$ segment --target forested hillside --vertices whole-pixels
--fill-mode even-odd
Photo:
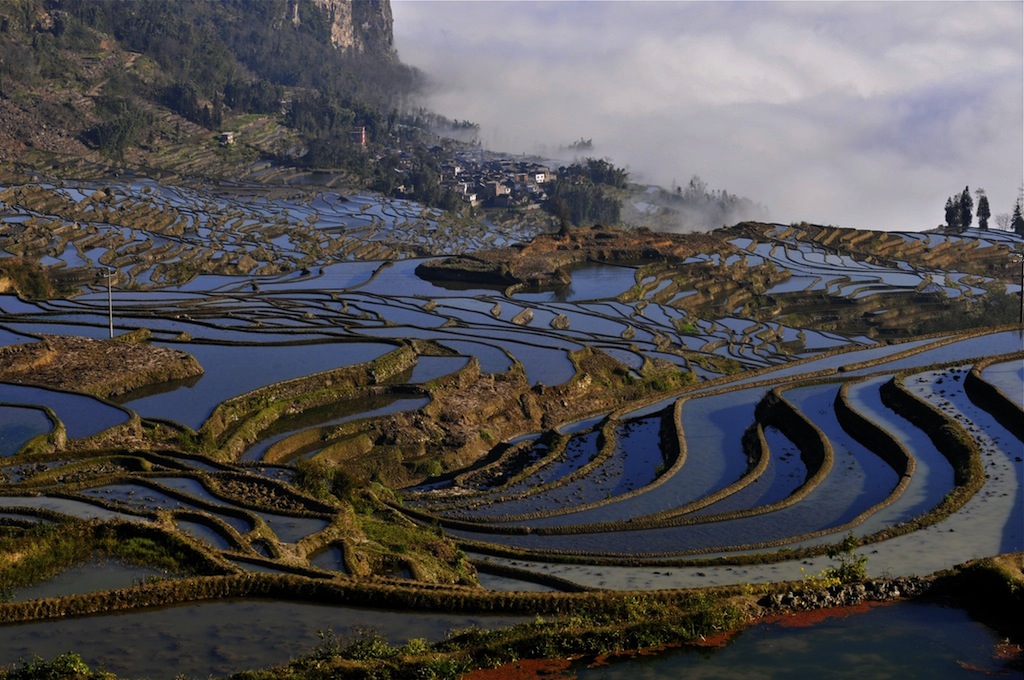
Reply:
[[[395,131],[399,108],[420,85],[420,73],[400,63],[391,46],[391,13],[387,1],[317,0],[141,0],[126,3],[103,0],[0,0],[0,159],[44,167],[92,154],[93,162],[175,169],[174,156],[188,147],[216,145],[217,131],[254,132],[234,154],[221,150],[219,160],[226,163],[276,159],[279,154],[300,165],[312,149],[308,162],[330,160],[334,165],[359,164],[358,153],[348,142],[353,127],[365,127],[369,147]]]

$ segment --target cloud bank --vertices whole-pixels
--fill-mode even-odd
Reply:
[[[700,174],[714,190],[723,188],[765,204],[778,222],[807,221],[864,228],[922,230],[943,222],[945,199],[967,186],[986,188],[994,213],[1010,212],[1024,174],[1024,4],[1018,2],[577,2],[393,0],[396,45],[402,60],[425,71],[433,83],[427,106],[450,117],[477,121],[486,147],[511,152],[549,152],[581,138],[594,139],[594,153],[628,166],[634,179],[668,186]]]

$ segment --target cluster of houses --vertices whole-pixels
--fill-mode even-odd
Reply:
[[[482,206],[500,208],[537,209],[548,199],[545,185],[555,179],[554,173],[547,167],[534,161],[499,159],[484,159],[478,154],[467,152],[455,156],[441,166],[441,182],[443,186],[452,190],[465,202],[475,207]]]

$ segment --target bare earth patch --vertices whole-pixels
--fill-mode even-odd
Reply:
[[[98,340],[81,337],[57,336],[45,336],[38,342],[0,348],[0,381],[32,385],[85,393],[106,398],[156,383],[202,376],[203,368],[195,358],[183,351],[121,340]]]

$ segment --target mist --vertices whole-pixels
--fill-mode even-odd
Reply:
[[[424,70],[431,83],[426,105],[445,116],[479,123],[482,144],[493,150],[571,158],[562,148],[581,138],[594,140],[590,154],[629,168],[632,180],[671,187],[699,174],[712,189],[724,189],[766,206],[773,220],[811,222],[872,229],[923,230],[943,223],[945,199],[969,186],[986,190],[994,214],[1010,212],[1024,175],[1024,4],[1017,2],[577,2],[393,0],[395,45],[403,62]]]

